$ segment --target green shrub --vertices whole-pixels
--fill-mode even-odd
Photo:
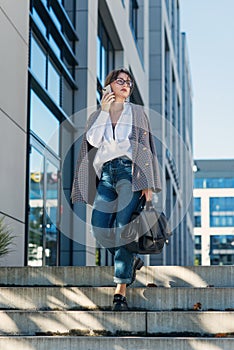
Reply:
[[[0,218],[0,257],[1,257],[7,254],[11,251],[10,246],[12,244],[14,237],[11,233],[12,233],[8,225],[7,226],[4,222],[5,217],[4,216]]]

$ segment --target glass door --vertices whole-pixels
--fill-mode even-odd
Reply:
[[[47,265],[52,266],[58,265],[58,244],[59,232],[58,228],[60,223],[60,205],[59,190],[60,186],[59,175],[59,160],[37,144],[31,147],[30,159],[29,204],[29,222],[28,245],[28,266],[43,266]]]

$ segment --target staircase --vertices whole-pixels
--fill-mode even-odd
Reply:
[[[114,289],[112,267],[68,267],[18,268],[6,267],[0,268],[0,350],[46,350],[75,349],[82,350],[111,349],[144,350],[152,349],[175,350],[229,350],[234,349],[234,266],[192,267],[162,266],[158,267],[144,267],[137,274],[137,281],[128,290],[127,296],[130,312],[112,312],[111,308]]]

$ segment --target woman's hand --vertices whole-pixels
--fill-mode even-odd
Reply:
[[[142,192],[142,196],[140,197],[145,196],[147,202],[152,200],[152,196],[153,192],[152,189],[143,189]]]
[[[114,92],[110,92],[112,93],[105,93],[102,98],[101,101],[101,107],[102,111],[104,111],[109,113],[110,108],[111,104],[115,101],[115,96]]]

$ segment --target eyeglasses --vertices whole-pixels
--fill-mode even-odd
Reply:
[[[129,88],[132,88],[133,84],[134,83],[130,80],[125,80],[121,78],[118,78],[114,81],[119,85],[124,85],[126,83]]]

